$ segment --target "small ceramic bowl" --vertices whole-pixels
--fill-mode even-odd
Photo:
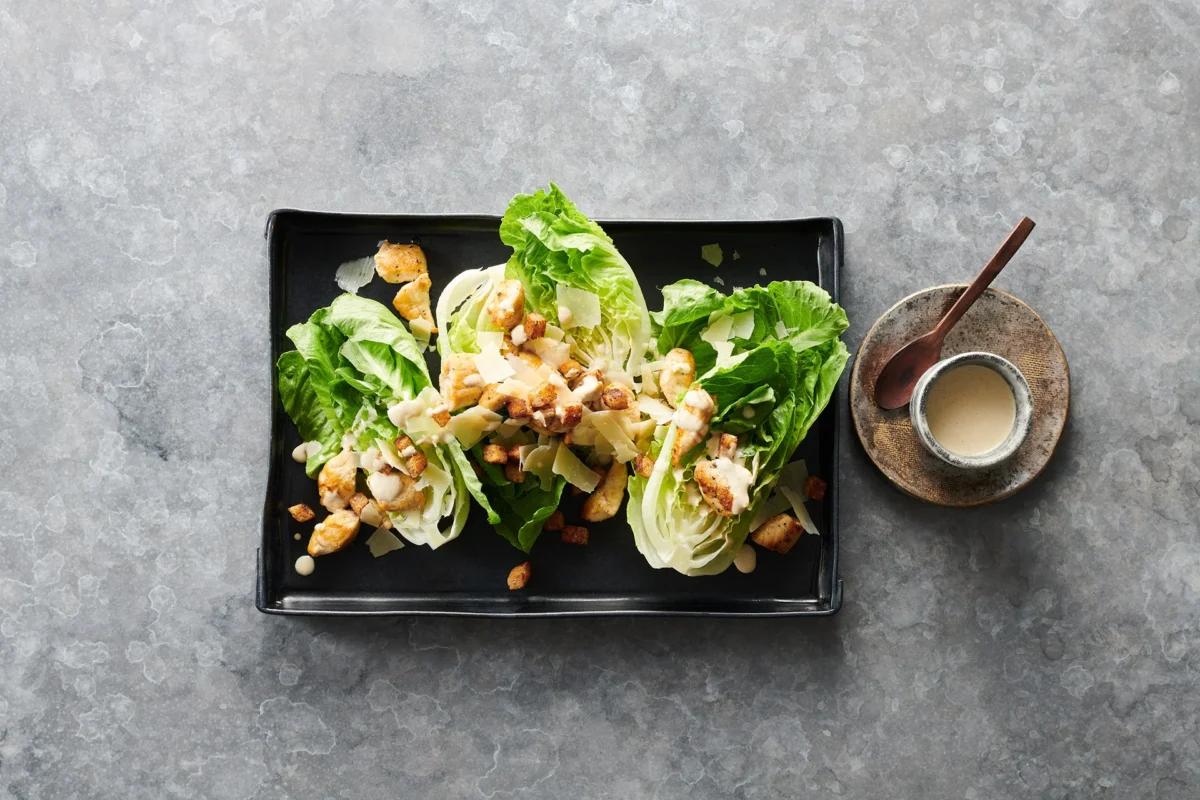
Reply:
[[[1011,362],[995,354],[984,352],[967,352],[942,360],[929,369],[916,384],[910,403],[910,417],[919,440],[928,451],[943,462],[964,470],[976,470],[995,466],[1011,456],[1025,439],[1030,429],[1033,405],[1031,393],[1025,377]],[[932,435],[926,415],[928,391],[935,381],[948,370],[968,364],[976,364],[990,368],[1004,379],[1012,391],[1015,402],[1015,417],[1012,430],[1003,442],[991,450],[979,455],[971,456],[956,453],[947,449]]]

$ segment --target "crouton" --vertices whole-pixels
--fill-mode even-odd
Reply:
[[[804,491],[807,496],[813,500],[820,501],[824,499],[827,491],[827,482],[816,476],[810,476],[805,480]]]
[[[623,384],[614,382],[605,386],[600,396],[601,404],[608,410],[625,410],[631,407],[635,401],[635,397],[631,388]]]
[[[769,519],[751,533],[750,537],[753,542],[766,549],[782,554],[789,552],[804,532],[803,528],[794,517],[784,513],[775,516]]]
[[[654,461],[647,455],[639,453],[634,460],[634,470],[637,475],[644,478],[649,478],[653,470]]]
[[[346,450],[332,458],[324,464],[318,475],[318,491],[321,503],[327,510],[332,512],[345,508],[350,498],[356,491],[355,484],[357,469],[356,459],[352,451]]]
[[[664,400],[673,407],[677,407],[681,397],[690,387],[695,380],[696,374],[695,361],[693,355],[689,351],[682,348],[675,348],[668,352],[664,359],[664,365],[658,381]]]
[[[583,406],[579,403],[568,403],[558,409],[559,423],[558,427],[564,432],[569,431],[577,426],[581,422]]]
[[[530,561],[526,561],[512,568],[507,577],[507,586],[510,591],[523,589],[527,584],[532,574],[532,569]]]
[[[589,533],[588,528],[582,526],[566,525],[561,530],[561,541],[568,544],[579,545],[588,545]]]
[[[444,407],[439,407],[434,409],[431,418],[441,427],[446,427],[451,419],[450,411]]]
[[[461,353],[451,353],[442,360],[439,383],[440,392],[450,411],[474,404],[483,392],[484,382],[477,369],[473,355]]]
[[[293,519],[298,522],[306,522],[312,520],[315,516],[314,511],[306,504],[301,503],[290,506],[288,510]]]
[[[483,447],[483,458],[486,463],[493,464],[503,464],[507,463],[509,457],[507,448],[502,445],[496,444],[488,444]]]
[[[387,283],[397,284],[412,281],[423,275],[427,275],[427,264],[426,257],[421,247],[415,244],[394,244],[385,240],[374,257],[376,272]]]
[[[627,471],[624,464],[614,461],[608,468],[602,481],[582,505],[581,518],[589,522],[598,522],[612,518],[619,510],[625,490],[627,478]]]
[[[558,371],[568,383],[570,385],[584,374],[584,367],[575,360],[569,358],[558,366]]]
[[[522,322],[524,315],[524,288],[520,281],[508,279],[500,282],[496,287],[486,304],[486,311],[493,324],[503,331],[508,331]]]
[[[603,377],[600,372],[592,370],[581,373],[570,385],[577,399],[583,403],[592,403],[600,397],[604,384]]]
[[[528,401],[531,408],[535,410],[540,410],[549,408],[553,406],[557,399],[557,390],[554,385],[547,381],[542,383],[529,394]]]
[[[545,317],[534,312],[530,312],[525,316],[522,327],[526,341],[541,338],[545,335],[547,321]]]
[[[498,412],[506,405],[508,398],[499,388],[499,384],[488,384],[477,401],[477,405],[482,406],[493,412]]]
[[[528,419],[532,413],[528,402],[523,398],[512,397],[507,400],[507,413],[510,419]]]
[[[420,320],[426,322],[430,332],[436,333],[437,330],[430,303],[429,290],[431,286],[430,278],[426,275],[420,275],[415,279],[401,287],[396,294],[392,302],[393,306],[399,315],[409,322]]]
[[[520,464],[512,460],[508,460],[504,465],[504,474],[506,479],[513,483],[523,483],[525,479],[525,473],[520,469]]]
[[[561,531],[565,525],[565,517],[562,511],[555,509],[544,522],[543,528],[545,531],[554,532]]]
[[[352,511],[357,515],[361,517],[362,512],[365,506],[370,502],[370,498],[366,495],[360,492],[353,495],[350,499],[349,504]]]
[[[341,509],[331,514],[315,526],[307,546],[307,551],[310,556],[316,557],[330,554],[339,551],[349,544],[357,534],[359,526],[359,518],[355,513],[347,509]]]

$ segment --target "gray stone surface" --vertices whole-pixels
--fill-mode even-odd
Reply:
[[[414,4],[196,0],[190,3],[38,3],[0,2],[0,757],[0,798],[655,797],[1187,798],[1200,796],[1200,546],[1196,518],[1200,485],[1200,222],[1200,16],[1194,3],[1090,3],[583,2]],[[369,624],[265,618],[252,608],[253,555],[266,472],[268,405],[264,215],[276,205],[368,211],[499,210],[511,194],[556,179],[594,216],[743,217],[838,214],[848,229],[845,303],[853,316],[852,344],[893,300],[926,284],[970,276],[1020,212],[1041,224],[1002,284],[1038,308],[1061,337],[1074,369],[1074,418],[1050,472],[1028,493],[995,508],[957,513],[921,506],[892,491],[846,438],[843,571],[849,598],[840,616],[818,624],[649,620],[542,622],[403,621]]]

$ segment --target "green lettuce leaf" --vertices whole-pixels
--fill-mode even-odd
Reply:
[[[664,309],[652,315],[659,352],[678,346],[690,350],[696,358],[699,384],[718,402],[711,429],[739,435],[739,452],[753,475],[749,508],[734,517],[721,517],[696,496],[689,462],[681,470],[671,465],[671,450],[677,431],[674,424],[659,427],[651,453],[656,460],[650,478],[630,477],[627,513],[638,548],[653,567],[670,567],[689,575],[716,574],[727,568],[748,534],[750,521],[769,495],[785,465],[829,401],[849,356],[839,337],[849,324],[843,310],[820,288],[808,282],[790,281],[741,289],[725,296],[695,281],[681,281],[664,288]],[[707,335],[711,331],[731,331],[734,314],[745,324],[737,326],[741,335]],[[727,349],[723,356],[713,345],[714,340]],[[747,311],[752,313],[752,328],[744,317]]]
[[[553,321],[558,319],[557,294],[559,285],[574,287],[597,295],[600,301],[601,323],[598,327],[575,327],[570,330],[576,341],[575,347],[582,363],[589,364],[601,359],[631,375],[637,375],[644,357],[650,334],[650,321],[645,299],[633,271],[601,227],[580,212],[558,187],[552,184],[549,189],[514,197],[505,213],[500,226],[500,238],[514,250],[506,266],[506,276],[521,281],[525,289],[526,306]]]

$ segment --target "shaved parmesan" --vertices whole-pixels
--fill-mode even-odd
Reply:
[[[656,423],[662,425],[669,424],[674,412],[668,405],[660,400],[649,397],[643,396],[638,399],[638,409]]]
[[[475,366],[480,375],[486,383],[499,383],[513,376],[515,372],[508,359],[501,355],[498,349],[493,347],[474,355]]]
[[[627,462],[635,458],[638,453],[633,441],[622,425],[623,412],[611,411],[602,411],[589,414],[588,420],[597,433],[610,445],[617,460],[621,462]]]
[[[381,527],[376,529],[366,542],[372,556],[378,558],[396,550],[402,549],[404,546],[403,542],[393,533],[389,530]]]
[[[505,359],[516,379],[531,388],[537,386],[545,379],[544,375],[550,371],[544,367],[540,371],[518,356],[508,355]]]
[[[375,272],[374,255],[343,263],[337,268],[335,275],[335,282],[343,291],[356,294],[358,290],[369,283],[373,279]]]
[[[451,418],[448,427],[464,448],[470,448],[479,442],[485,434],[495,430],[502,423],[502,416],[482,406],[474,406]]]
[[[537,446],[522,459],[522,470],[536,476],[545,490],[553,483],[553,467],[558,449],[569,449],[561,446],[556,438],[548,444]]]
[[[790,502],[793,511],[798,521],[808,533],[816,534],[820,533],[805,505],[806,497],[804,487],[808,477],[807,465],[802,459],[785,466],[781,472],[778,487],[779,492]]]
[[[571,484],[586,492],[592,492],[599,483],[599,476],[571,452],[570,448],[566,446],[558,446],[551,470],[555,473],[563,477]]]
[[[713,342],[712,345],[717,354],[716,365],[722,367],[731,359],[734,346],[732,341],[723,341]]]
[[[527,343],[526,348],[536,354],[549,366],[556,369],[570,358],[570,346],[563,342],[553,340],[542,336]]]
[[[754,328],[754,311],[748,310],[736,314],[731,317],[731,338],[747,339],[753,334]]]
[[[563,328],[582,327],[599,327],[601,323],[601,308],[599,296],[595,293],[558,283],[557,290],[557,302],[560,320]],[[567,313],[563,314],[564,308]]]
[[[548,338],[557,341],[561,341],[564,339],[565,333],[563,329],[551,324],[547,324],[543,338]]]
[[[715,312],[710,318],[708,326],[701,332],[700,337],[703,340],[715,345],[716,343],[727,341],[730,337],[733,323],[731,317],[725,315],[720,312]]]

